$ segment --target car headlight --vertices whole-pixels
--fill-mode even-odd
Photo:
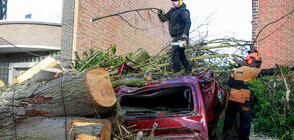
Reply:
[[[223,91],[220,89],[218,89],[217,96],[221,101],[223,98]]]

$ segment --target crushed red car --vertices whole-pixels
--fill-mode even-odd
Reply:
[[[211,71],[207,71],[203,73],[194,73],[190,76],[167,80],[159,83],[152,84],[139,88],[122,86],[115,89],[125,120],[125,124],[131,132],[135,133],[141,131],[143,132],[145,137],[148,137],[151,133],[155,133],[153,139],[189,139],[193,140],[202,139],[212,139],[216,138],[217,121],[225,106],[226,98],[226,93],[222,88],[218,86],[217,81],[215,80]]]

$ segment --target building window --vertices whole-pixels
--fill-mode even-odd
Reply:
[[[33,14],[27,14],[26,16],[25,14],[25,19],[31,19],[32,15]]]
[[[8,82],[8,81],[9,77],[8,79],[9,73],[9,63],[0,63],[0,78],[6,85]]]
[[[11,83],[12,83],[13,78],[19,75],[27,70],[37,64],[36,62],[25,62],[21,63],[20,62],[16,63],[10,63],[9,68],[9,73],[8,82]]]
[[[7,15],[7,0],[1,0],[0,7],[0,20],[6,19]]]

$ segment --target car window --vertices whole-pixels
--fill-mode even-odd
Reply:
[[[155,117],[159,114],[174,115],[186,115],[196,110],[197,107],[194,107],[194,103],[195,103],[192,90],[189,86],[178,86],[174,87],[171,87],[159,88],[152,90],[148,89],[143,91],[130,93],[126,94],[125,95],[121,97],[121,101],[120,104],[123,111],[126,116],[139,117]]]

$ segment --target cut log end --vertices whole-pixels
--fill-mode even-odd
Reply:
[[[109,140],[111,137],[111,133],[112,129],[111,126],[111,122],[107,120],[106,119],[103,123],[103,127],[101,133],[101,138],[100,136],[101,140]]]
[[[79,133],[73,137],[75,137],[75,140],[90,140],[88,139],[95,140],[109,140],[111,137],[111,123],[107,120],[102,121],[104,122],[96,121],[78,120],[72,120],[72,129],[71,127],[70,135],[73,135],[71,134],[74,130],[75,129],[90,126],[94,127],[96,125],[101,126],[99,125],[103,125],[103,126],[100,132],[100,137],[97,137],[97,135],[93,135],[96,133],[89,134],[90,133]],[[99,132],[95,132],[97,133]]]
[[[5,84],[0,78],[0,87],[5,86]]]
[[[89,91],[93,98],[97,103],[99,105],[103,107],[109,107],[113,106],[116,102],[116,98],[109,75],[107,70],[100,68],[95,68],[88,70],[86,73],[86,77],[85,82],[89,90]]]
[[[89,134],[84,133],[80,133],[82,134],[79,134],[75,136],[75,140],[99,140],[101,139],[97,137],[97,136]]]

